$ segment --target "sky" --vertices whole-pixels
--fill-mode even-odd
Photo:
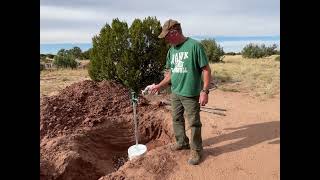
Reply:
[[[280,0],[198,0],[194,1],[180,0],[163,0],[159,1],[143,0],[49,0],[40,0],[40,44],[73,43],[90,43],[93,36],[99,33],[100,30],[106,23],[111,24],[112,20],[116,18],[126,22],[130,26],[135,18],[143,19],[148,16],[156,17],[162,24],[168,19],[174,19],[180,22],[185,36],[211,36],[209,37],[222,36],[226,37],[231,36],[247,37],[250,36],[280,36]]]

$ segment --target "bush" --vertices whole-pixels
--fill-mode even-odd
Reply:
[[[53,59],[55,56],[56,55],[48,54],[45,56],[51,59]]]
[[[224,53],[223,48],[218,45],[214,39],[205,39],[201,41],[201,43],[203,46],[207,55],[208,59],[209,62],[213,63],[218,62],[222,62]]]
[[[71,53],[75,58],[82,59],[82,52],[80,48],[76,46],[69,50],[70,52],[71,50]]]
[[[243,49],[241,53],[244,58],[260,58],[269,56],[273,55],[277,53],[277,49],[276,51],[277,45],[275,44],[271,45],[273,46],[267,47],[263,44],[260,46],[256,44],[251,43],[247,45],[246,45]]]
[[[229,53],[225,53],[225,55],[232,55],[233,56],[237,54],[234,52],[227,52]]]
[[[53,65],[54,65],[58,68],[72,68],[72,69],[77,67],[78,65],[79,64],[75,61],[75,57],[71,55],[67,54],[62,54],[60,53],[59,55],[55,56],[53,63]]]
[[[168,48],[163,39],[159,39],[158,36],[161,31],[161,23],[155,18],[148,17],[143,20],[137,19],[134,20],[130,28],[128,26],[126,22],[122,22],[117,18],[113,20],[111,26],[107,24],[102,28],[99,35],[93,37],[92,42],[93,46],[90,52],[90,57],[89,74],[91,78],[96,81],[109,80],[113,80],[122,84],[130,88],[136,92],[150,84],[162,80],[163,77],[162,72],[165,66],[167,52]]]
[[[76,58],[81,59],[82,59],[82,50],[78,47],[76,46],[71,49],[66,51],[68,52]]]
[[[61,55],[59,56],[64,55],[62,56],[68,55],[78,59],[82,59],[83,58],[82,56],[82,52],[80,48],[76,46],[74,47],[73,48],[68,50],[64,49],[60,49],[57,54],[57,55]]]
[[[81,55],[83,59],[90,59],[90,53],[92,49],[91,47],[90,50],[89,48],[86,52],[85,50]]]
[[[280,55],[276,57],[275,60],[276,61],[280,61]]]

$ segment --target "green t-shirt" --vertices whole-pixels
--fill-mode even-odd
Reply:
[[[177,46],[173,46],[168,50],[167,57],[166,67],[171,70],[171,88],[172,92],[179,95],[184,96],[190,97],[199,95],[202,88],[202,80],[201,78],[202,72],[201,68],[208,64],[208,60],[203,47],[199,42],[193,39],[188,37],[185,42]]]

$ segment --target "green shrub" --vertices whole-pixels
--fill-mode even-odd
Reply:
[[[233,56],[237,54],[234,52],[227,52],[229,53],[225,53],[225,55],[232,55]]]
[[[45,56],[51,59],[52,59],[56,56],[52,54],[48,54]]]
[[[134,20],[130,28],[128,26],[126,22],[122,22],[117,18],[113,20],[111,26],[107,24],[102,28],[99,35],[93,37],[92,42],[93,46],[90,50],[90,59],[89,72],[90,78],[96,81],[111,80],[121,83],[130,88],[136,92],[150,84],[162,80],[162,72],[165,66],[166,59],[166,55],[168,48],[163,39],[159,39],[158,36],[161,31],[161,24],[156,18],[148,17],[143,20],[137,19]]]
[[[201,43],[204,48],[208,58],[208,61],[212,63],[221,62],[222,62],[224,53],[223,48],[218,45],[214,39],[205,39],[201,41]]]
[[[78,63],[75,61],[75,57],[71,55],[67,54],[62,54],[60,53],[59,55],[55,56],[53,63],[57,68],[72,68],[72,69],[77,67]]]
[[[90,53],[92,49],[91,47],[90,49],[89,49],[86,51],[82,52],[82,54],[81,55],[83,59],[90,59]]]
[[[72,48],[73,49],[67,50],[67,51],[76,58],[81,59],[82,59],[82,50],[78,47],[76,46]]]
[[[277,53],[277,49],[276,51],[277,45],[275,44],[271,45],[273,46],[267,47],[263,44],[260,46],[256,44],[251,43],[247,45],[246,45],[241,52],[242,56],[245,58],[260,58],[269,56],[273,55]]]

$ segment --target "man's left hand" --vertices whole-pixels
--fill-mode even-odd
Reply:
[[[208,94],[204,93],[206,92],[202,92],[200,93],[199,102],[201,106],[205,106],[208,102]]]

